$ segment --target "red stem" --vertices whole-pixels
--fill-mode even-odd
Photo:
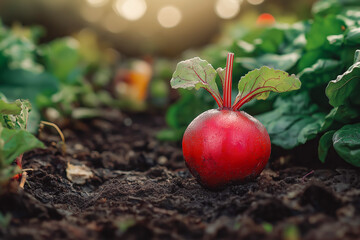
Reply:
[[[222,108],[223,106],[223,101],[220,95],[212,92],[213,91],[207,90],[209,89],[203,88],[206,90],[210,93],[215,100],[219,108]]]
[[[268,92],[268,90],[265,90],[260,92],[253,95],[252,94],[255,90],[251,92],[247,94],[247,95],[236,102],[234,104],[232,107],[232,110],[236,111],[239,110],[240,107],[258,95],[264,93],[264,92]]]
[[[24,169],[22,167],[22,162],[23,154],[19,155],[15,160],[15,162],[20,169]],[[21,178],[22,174],[23,173],[19,173],[12,177],[12,179],[17,180]]]
[[[232,73],[233,67],[234,53],[228,53],[227,59],[226,62],[226,67],[225,78],[223,84],[223,90],[224,108],[231,108],[231,100],[232,82]]]
[[[19,155],[15,160],[15,162],[20,168],[21,170],[22,168],[22,162],[23,154]]]

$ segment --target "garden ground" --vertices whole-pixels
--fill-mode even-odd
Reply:
[[[184,163],[180,144],[156,141],[156,132],[164,127],[165,123],[161,114],[128,114],[111,111],[102,118],[85,121],[68,123],[62,126],[67,145],[67,153],[63,155],[59,146],[60,139],[56,133],[48,129],[41,133],[40,138],[49,148],[28,152],[24,158],[24,169],[30,169],[24,190],[11,189],[0,198],[0,211],[13,215],[9,226],[0,230],[1,239],[173,239],[285,239],[289,240],[304,239],[360,239],[360,176],[359,171],[346,165],[327,168],[332,164],[320,165],[316,157],[305,153],[309,150],[299,148],[289,152],[274,148],[270,163],[260,176],[254,181],[235,186],[231,186],[222,191],[212,192],[202,188],[188,172]],[[83,185],[75,184],[68,180],[66,171],[69,162],[73,165],[87,165],[93,174]],[[309,152],[316,153],[316,144],[314,139],[314,150]]]

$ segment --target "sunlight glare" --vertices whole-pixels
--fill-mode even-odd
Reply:
[[[126,19],[130,21],[135,21],[141,18],[145,13],[147,9],[146,1],[142,0],[116,0],[114,6],[115,12]]]
[[[108,1],[109,0],[86,0],[88,4],[94,7],[100,7],[105,5]]]
[[[230,19],[234,17],[239,13],[240,9],[240,5],[242,1],[238,0],[217,0],[215,7],[215,11],[217,15],[221,18],[226,19]]]
[[[253,5],[258,5],[264,2],[264,0],[247,0],[248,2],[249,3]]]
[[[157,17],[158,21],[162,27],[167,28],[172,28],[178,25],[180,22],[182,18],[182,16],[181,12],[177,7],[171,6],[165,6],[159,10]]]

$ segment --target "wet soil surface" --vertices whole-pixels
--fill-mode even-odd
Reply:
[[[62,155],[58,135],[51,130],[44,131],[40,137],[49,148],[28,152],[24,158],[24,168],[31,168],[25,189],[9,192],[0,197],[0,210],[4,215],[11,214],[11,221],[7,225],[5,220],[0,221],[0,239],[199,239],[360,239],[360,175],[358,170],[346,168],[336,168],[330,169],[290,164],[291,156],[273,156],[269,165],[256,180],[215,192],[203,189],[187,171],[182,157],[181,146],[175,143],[164,143],[156,140],[155,135],[158,130],[164,127],[164,119],[159,115],[129,115],[113,112],[102,119],[96,119],[86,122],[74,122],[63,128],[67,145],[66,155]],[[93,174],[84,184],[77,184],[70,181],[67,176],[67,164],[87,166]]]

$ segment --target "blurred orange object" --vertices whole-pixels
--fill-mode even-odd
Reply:
[[[135,60],[132,64],[129,70],[120,69],[116,77],[115,82],[116,92],[119,94],[120,98],[124,98],[135,101],[140,102],[144,102],[146,99],[148,90],[148,86],[152,76],[152,67],[148,61],[140,60]]]
[[[275,19],[271,14],[267,13],[264,13],[262,14],[257,18],[256,25],[261,26],[267,26],[275,24]]]

